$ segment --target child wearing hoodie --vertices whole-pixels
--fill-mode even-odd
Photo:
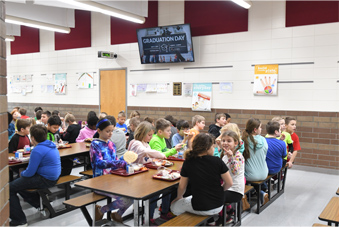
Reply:
[[[37,208],[40,206],[38,193],[27,192],[27,189],[40,189],[52,187],[56,184],[61,172],[60,156],[55,144],[51,141],[47,140],[47,129],[43,125],[39,124],[37,125],[33,125],[30,129],[31,140],[33,145],[35,146],[31,153],[28,168],[21,173],[21,177],[9,183],[10,193],[10,215],[11,221],[10,225],[14,226],[23,225],[27,225],[27,220],[20,204],[20,200],[16,194],[20,194],[24,199],[24,201]]]
[[[268,146],[266,139],[260,135],[262,130],[261,123],[259,119],[250,118],[246,124],[245,130],[242,135],[242,140],[244,141],[244,145],[245,149],[244,150],[243,155],[245,159],[245,175],[246,181],[258,181],[265,180],[268,175],[268,168],[266,162],[266,158]],[[265,202],[268,198],[267,193],[264,193],[265,188],[262,187],[263,191],[260,191],[262,204],[265,197]]]

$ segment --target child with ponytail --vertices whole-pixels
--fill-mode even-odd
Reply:
[[[245,159],[245,173],[246,181],[260,181],[265,180],[268,175],[268,168],[266,162],[266,154],[267,156],[268,145],[265,138],[260,135],[262,130],[261,123],[259,119],[250,118],[246,124],[246,128],[242,135],[242,140],[244,141],[244,145],[245,149],[244,150],[243,155]],[[264,191],[260,191],[262,204],[264,199],[268,198],[266,193]],[[264,186],[262,189],[265,190]]]

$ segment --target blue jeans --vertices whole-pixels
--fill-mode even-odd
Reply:
[[[24,200],[34,207],[38,208],[40,204],[39,203],[40,200],[37,192],[29,192],[25,189],[41,189],[48,188],[54,186],[57,182],[57,180],[53,181],[47,179],[37,174],[31,177],[21,177],[9,183],[10,191],[10,216],[12,225],[18,225],[28,223],[25,215],[20,204],[20,201],[17,195],[18,192]]]
[[[168,195],[163,197],[162,200],[162,209],[161,213],[163,214],[167,214],[169,212],[171,199],[171,194]],[[158,196],[150,199],[150,214],[150,219],[153,219],[154,213],[157,204],[156,200],[160,197]]]

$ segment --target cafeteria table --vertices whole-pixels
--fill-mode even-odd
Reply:
[[[320,219],[318,220],[326,221],[330,227],[334,222],[335,226],[338,226],[339,224],[339,197],[332,197],[332,198],[328,204],[326,206],[318,218]]]
[[[133,209],[134,207],[134,226],[138,226],[142,225],[140,209],[144,211],[145,217],[145,221],[144,225],[149,226],[149,211],[150,199],[158,195],[166,192],[172,190],[178,186],[179,180],[172,181],[168,181],[153,179],[152,176],[157,173],[157,170],[149,169],[148,171],[130,176],[122,176],[110,174],[97,177],[78,182],[74,185],[80,187],[97,191],[108,193],[119,196],[130,198],[134,200]],[[175,170],[181,170],[183,162],[181,161],[173,161],[174,165],[168,168]]]

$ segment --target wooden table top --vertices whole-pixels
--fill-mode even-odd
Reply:
[[[332,198],[320,215],[318,218],[323,221],[325,221],[333,223],[339,223],[339,197],[332,197]]]
[[[66,148],[60,149],[59,150],[60,157],[65,157],[73,155],[75,155],[83,153],[89,152],[90,147],[86,147],[86,143],[84,142],[81,142],[77,143],[73,143],[69,144],[73,147],[70,148]],[[10,166],[14,166],[26,164],[30,161],[29,160],[24,162],[8,165]],[[10,153],[9,152],[8,157],[15,157],[15,155],[14,153]],[[29,155],[24,155],[24,157],[29,157]]]
[[[113,194],[115,195],[127,197],[135,199],[146,199],[152,197],[160,192],[172,187],[178,184],[180,180],[172,181],[166,181],[154,179],[153,180],[152,176],[157,173],[157,170],[149,169],[149,171],[131,176],[126,177],[117,175],[110,174],[97,177],[82,181],[75,184],[77,186],[85,188],[92,189]],[[183,162],[177,161],[173,161],[174,165],[168,168],[175,170],[181,170]]]

